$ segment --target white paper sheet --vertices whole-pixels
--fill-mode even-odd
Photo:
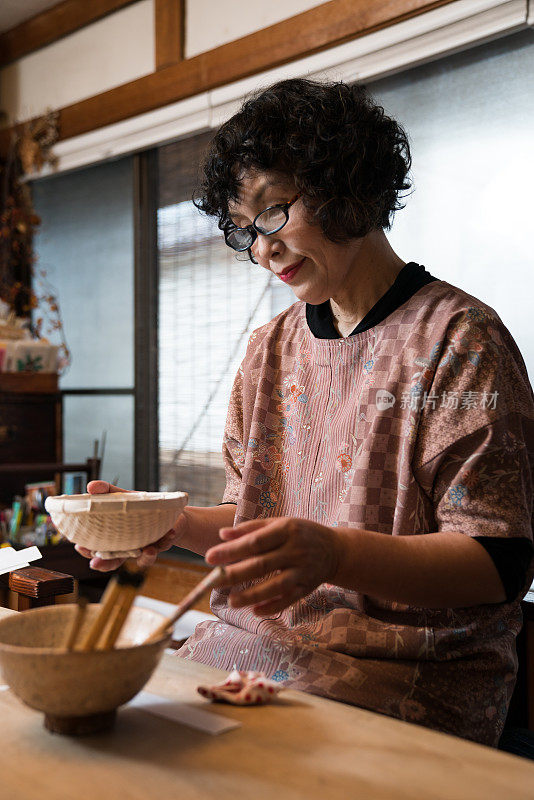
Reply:
[[[144,691],[142,691],[127,705],[197,729],[210,734],[215,735],[240,727],[241,723],[200,708],[197,708]]]
[[[11,547],[4,547],[0,548],[0,575],[20,568],[29,566],[30,562],[41,558],[42,556],[39,550],[35,545],[18,551]]]
[[[184,614],[175,624],[173,628],[173,638],[176,640],[186,639],[194,633],[197,624],[204,621],[219,619],[211,614],[199,611],[195,609],[191,609]],[[177,607],[176,605],[146,597],[141,594],[135,597],[134,605],[145,608],[157,611],[167,617],[171,617]]]

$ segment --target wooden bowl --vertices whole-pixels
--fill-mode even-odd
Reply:
[[[95,555],[106,558],[139,556],[142,548],[156,541],[172,528],[188,501],[187,492],[115,492],[104,494],[59,495],[46,498],[45,507],[57,529],[69,540],[88,549]]]
[[[51,731],[78,735],[91,733],[111,727],[118,707],[127,702],[139,692],[153,673],[171,636],[166,634],[153,644],[141,644],[163,619],[162,615],[149,609],[133,606],[114,649],[108,651],[66,652],[63,645],[77,606],[65,604],[38,608],[11,615],[0,621],[0,665],[5,681],[19,698],[29,706],[45,713],[44,725]],[[101,607],[93,603],[88,608],[80,634],[86,631]]]

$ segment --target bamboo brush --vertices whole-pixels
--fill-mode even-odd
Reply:
[[[100,609],[85,636],[82,640],[78,649],[83,652],[93,650],[95,645],[101,634],[104,627],[107,622],[120,593],[120,588],[117,577],[115,575],[108,584],[100,603]]]
[[[122,591],[110,617],[108,624],[97,644],[96,650],[108,650],[113,647],[121,631],[135,599],[137,593],[144,580],[144,573],[138,573],[129,575],[130,584],[124,585]]]
[[[87,599],[84,597],[79,597],[77,601],[77,607],[67,635],[65,644],[64,646],[67,651],[71,651],[75,649],[75,643],[79,632],[85,618],[87,607]]]
[[[213,588],[225,577],[225,571],[224,567],[220,566],[214,569],[204,577],[190,593],[181,601],[173,615],[162,622],[154,632],[147,637],[143,644],[151,644],[167,633],[169,628],[174,625],[179,618],[194,605],[194,604],[204,593]]]
[[[119,634],[136,593],[144,579],[144,572],[138,570],[134,571],[124,564],[108,585],[100,603],[101,608],[86,635],[77,649],[84,652],[96,649],[108,649],[112,646]],[[119,616],[118,609],[126,605],[125,598],[129,598],[125,614]],[[102,640],[107,643],[105,647],[100,647],[100,640],[108,623],[108,628]],[[110,630],[113,625],[113,632]],[[107,642],[111,642],[108,647]]]

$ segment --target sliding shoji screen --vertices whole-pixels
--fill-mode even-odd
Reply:
[[[159,148],[159,199],[157,212],[159,275],[159,470],[161,489],[188,491],[191,505],[214,505],[221,501],[225,482],[221,451],[224,426],[231,387],[252,330],[267,322],[295,300],[293,293],[258,265],[236,260],[235,255],[226,245],[215,221],[200,214],[190,199],[197,185],[199,162],[212,134],[207,133]]]

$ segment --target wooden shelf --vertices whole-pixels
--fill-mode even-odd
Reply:
[[[58,377],[57,373],[48,373],[2,372],[0,375],[0,392],[25,393],[46,393],[48,394],[58,392]]]
[[[57,470],[52,470],[47,474],[43,472],[43,464],[54,465],[62,463],[62,400],[58,385],[58,375],[53,373],[0,372],[0,466],[17,465],[0,476],[0,503],[10,506],[14,495],[23,495],[25,484],[48,478],[53,479]],[[38,465],[32,473],[31,465]]]

